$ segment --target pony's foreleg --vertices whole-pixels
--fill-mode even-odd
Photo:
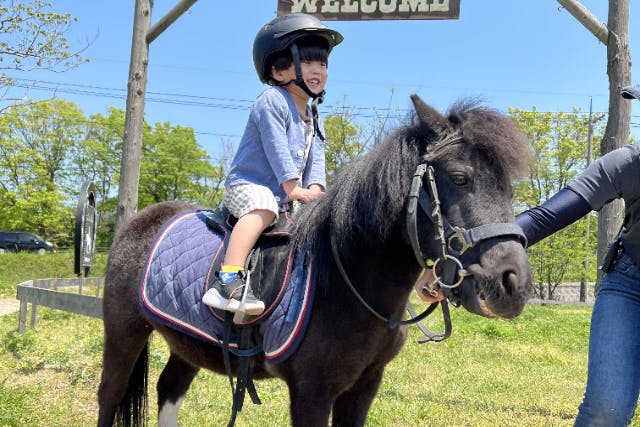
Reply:
[[[332,427],[357,427],[364,426],[367,414],[381,382],[383,374],[383,369],[366,371],[351,388],[339,396],[334,403],[332,414]]]
[[[157,383],[158,405],[158,427],[177,427],[178,411],[191,384],[199,369],[187,363],[172,353],[167,364],[163,370]]]

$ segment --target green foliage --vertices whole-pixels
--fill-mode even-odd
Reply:
[[[145,127],[144,142],[139,191],[139,207],[142,208],[150,204],[168,200],[180,200],[212,206],[223,197],[218,184],[222,174],[219,166],[215,167],[211,164],[209,155],[197,143],[193,129],[177,126],[173,127],[166,122],[161,124],[157,123],[153,128]]]
[[[37,388],[12,384],[7,384],[8,379],[0,380],[0,425],[4,427],[20,427],[25,425],[24,420],[21,414],[26,414],[29,410],[29,400],[39,395]]]
[[[325,149],[326,153],[326,165],[328,181],[330,183],[335,174],[346,164],[364,152],[365,146],[358,141],[358,137],[360,133],[360,127],[352,123],[343,115],[329,115],[324,120],[324,127],[326,135]]]
[[[12,353],[14,357],[19,358],[23,357],[34,345],[36,338],[35,331],[30,330],[22,334],[21,334],[16,331],[11,331],[3,338],[2,342],[3,348],[7,351]]]
[[[92,182],[97,188],[98,233],[97,246],[108,247],[113,237],[116,208],[116,190],[118,185],[125,117],[124,111],[110,108],[106,117],[99,114],[86,118],[74,103],[57,100],[36,103],[15,105],[0,115],[0,140],[5,141],[0,147],[0,203],[4,206],[0,213],[0,229],[33,231],[60,247],[72,247],[78,191],[86,181]],[[155,202],[178,199],[206,206],[215,206],[223,195],[222,186],[226,173],[224,165],[212,165],[206,151],[197,143],[193,129],[174,126],[166,122],[152,127],[145,123],[139,194],[139,209]]]
[[[71,241],[71,232],[74,214],[70,207],[72,183],[71,168],[73,164],[73,158],[71,154],[82,131],[83,116],[75,104],[66,101],[54,100],[39,103],[16,105],[0,115],[0,139],[7,142],[0,147],[0,177],[2,177],[2,190],[0,198],[4,208],[0,218],[0,229],[33,231],[45,238],[54,241],[59,245],[68,246]]]
[[[533,159],[527,176],[516,184],[514,202],[517,212],[541,204],[570,183],[586,166],[588,155],[588,117],[576,110],[572,113],[537,112],[535,108],[531,111],[516,109],[510,110],[510,115],[519,127],[531,140]],[[562,282],[594,281],[596,273],[595,263],[596,233],[597,229],[595,216],[590,215],[547,238],[528,249],[529,259],[533,270],[537,296],[552,299],[556,288]],[[596,151],[601,137],[600,129],[596,127],[592,153]]]
[[[11,1],[1,0],[0,5],[0,19],[3,23],[0,27],[0,68],[21,70],[46,69],[58,70],[73,67],[84,61],[78,52],[73,53],[65,35],[69,30],[72,22],[77,21],[69,14],[61,14],[51,11],[51,2],[41,0],[21,1]]]

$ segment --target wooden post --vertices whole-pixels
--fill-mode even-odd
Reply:
[[[136,0],[135,4],[133,32],[125,116],[125,126],[118,195],[116,219],[116,230],[137,211],[139,175],[142,149],[142,132],[144,120],[144,113],[148,58],[148,45],[146,41],[146,35],[150,25],[152,4],[150,0]]]
[[[26,319],[27,315],[28,305],[27,301],[23,299],[20,300],[19,317],[18,328],[18,332],[22,334],[26,331]]]
[[[608,27],[610,31],[610,35],[607,46],[607,72],[609,79],[609,113],[606,128],[601,144],[601,156],[627,144],[630,131],[631,107],[631,101],[622,98],[619,92],[621,87],[632,83],[631,74],[631,58],[629,48],[629,0],[609,0]],[[624,215],[624,201],[618,198],[604,206],[600,211],[598,226],[598,244],[597,253],[598,265],[602,264],[608,245],[619,231]],[[601,279],[604,274],[599,269],[595,292],[599,291]]]
[[[150,29],[151,16],[153,0],[136,0],[135,5],[133,33],[125,117],[125,126],[118,195],[115,227],[117,231],[123,223],[137,211],[140,168],[142,153],[142,133],[144,122],[145,99],[147,80],[147,71],[149,60],[149,44],[183,13],[198,0],[182,0],[157,23],[154,27]]]

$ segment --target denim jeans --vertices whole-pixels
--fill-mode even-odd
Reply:
[[[588,375],[586,391],[574,425],[578,427],[594,426],[611,427],[626,426],[630,423],[637,403],[640,390],[640,269],[623,253],[616,261],[612,269],[603,277],[593,310],[591,322],[588,361]]]

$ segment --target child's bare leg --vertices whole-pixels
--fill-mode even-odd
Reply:
[[[267,210],[254,210],[243,216],[238,220],[231,234],[227,250],[224,261],[224,265],[243,266],[249,253],[262,233],[275,219],[275,214]]]
[[[275,213],[267,210],[254,210],[239,219],[232,232],[221,271],[216,273],[218,278],[203,297],[203,302],[212,307],[230,311],[241,311],[250,315],[257,315],[263,312],[265,308],[264,303],[255,297],[250,289],[244,288],[246,284],[244,280],[245,275],[243,271],[246,258],[262,232],[275,220]],[[240,295],[246,291],[242,299],[244,303],[240,304]]]

